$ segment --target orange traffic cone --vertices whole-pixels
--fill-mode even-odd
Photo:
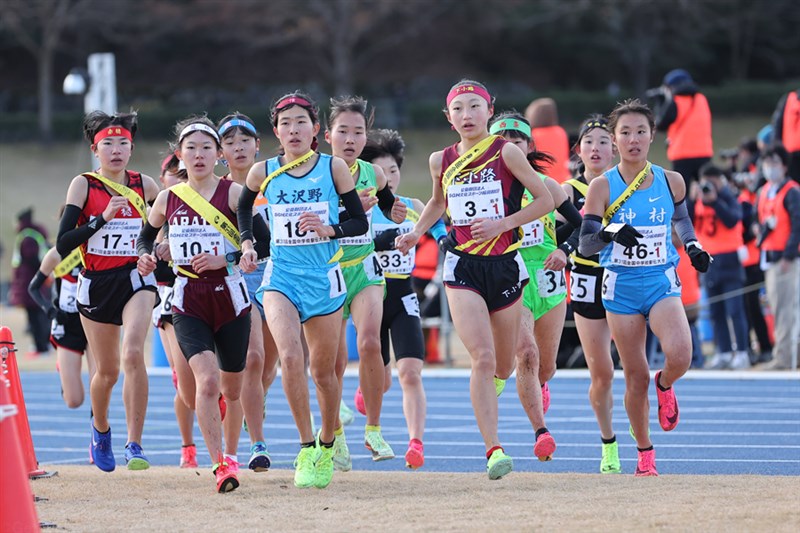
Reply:
[[[438,346],[439,346],[439,328],[433,327],[428,329],[428,336],[426,344],[426,354],[425,361],[430,364],[440,364],[442,363]]]
[[[9,382],[4,378],[0,376],[0,462],[3,466],[3,472],[0,478],[0,531],[7,531],[36,532],[40,530],[29,481],[26,476],[26,469],[20,447],[20,440],[17,434],[17,428],[14,419],[20,416],[16,405],[9,398]]]
[[[2,357],[3,365],[10,387],[8,391],[10,402],[17,407],[19,415],[13,418],[20,444],[20,450],[29,475],[32,479],[52,477],[58,472],[48,472],[39,468],[34,449],[26,409],[15,352],[13,337],[11,331],[8,327],[2,326],[0,330],[0,353]]]

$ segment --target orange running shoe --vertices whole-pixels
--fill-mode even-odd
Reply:
[[[221,454],[218,458],[218,462],[212,466],[212,470],[216,478],[217,493],[223,493],[230,492],[239,487],[239,482],[236,474],[239,466],[232,468]]]
[[[659,381],[662,371],[658,371],[655,376],[656,389],[658,405],[658,417],[660,425],[664,431],[671,431],[676,427],[679,421],[679,409],[673,386],[666,390],[662,390],[659,385]]]
[[[635,473],[635,477],[648,477],[659,476],[655,466],[655,452],[652,448],[645,451],[638,451],[638,461]]]
[[[181,453],[180,468],[198,468],[196,446],[193,444],[190,445],[182,446]]]
[[[409,446],[405,455],[406,467],[413,470],[418,469],[424,465],[424,448],[422,442],[417,439],[412,439],[409,444]]]

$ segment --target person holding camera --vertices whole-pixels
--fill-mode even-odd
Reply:
[[[692,181],[696,181],[701,167],[709,162],[713,156],[712,127],[712,116],[706,97],[702,94],[688,72],[682,69],[675,69],[666,74],[661,87],[648,91],[648,96],[659,100],[656,122],[656,130],[665,131],[667,136],[667,156],[672,164],[673,170],[681,174],[688,185]]]
[[[721,168],[708,164],[700,170],[699,192],[694,207],[695,231],[704,248],[716,259],[702,279],[710,304],[716,350],[708,368],[719,369],[729,368],[740,369],[750,367],[748,349],[748,325],[741,291],[744,287],[745,275],[741,260],[746,251],[743,240],[742,219],[742,209],[735,192],[728,184]]]

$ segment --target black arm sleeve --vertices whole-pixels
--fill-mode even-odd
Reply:
[[[159,231],[159,228],[155,228],[147,221],[143,226],[137,239],[136,244],[137,254],[140,256],[152,253],[154,243]]]
[[[559,244],[559,248],[569,255],[578,248],[580,233],[583,219],[574,204],[568,198],[557,208],[558,212],[564,217],[566,223],[561,225],[557,230],[557,240]]]
[[[82,209],[69,203],[65,208],[60,222],[56,245],[56,249],[61,257],[67,257],[70,252],[85,242],[101,228],[106,222],[101,215],[89,222],[79,227],[76,227]]]
[[[270,256],[270,232],[266,223],[259,212],[253,216],[253,233],[256,240],[254,248],[257,254],[258,259],[263,259]]]
[[[602,239],[601,235],[603,227],[601,217],[594,215],[584,215],[582,223],[579,244],[579,251],[582,256],[589,257],[597,253],[609,244],[608,242]]]
[[[790,224],[791,230],[783,256],[786,260],[794,260],[798,254],[798,245],[800,245],[800,190],[795,188],[788,191],[784,199],[784,206],[788,213],[790,218]]]
[[[377,191],[378,207],[387,219],[391,220],[391,211],[395,201],[395,198],[392,192],[387,185],[384,188]]]
[[[240,236],[240,242],[247,240],[253,241],[253,205],[258,193],[257,191],[252,191],[245,185],[240,195],[237,210],[237,219]]]
[[[28,287],[28,293],[32,298],[40,307],[45,313],[49,313],[51,306],[50,302],[42,294],[41,288],[47,278],[41,271],[37,271],[34,277],[31,281]]]
[[[332,226],[334,233],[334,238],[348,237],[365,234],[369,228],[369,224],[365,213],[362,206],[358,193],[354,189],[340,196],[342,203],[349,214],[350,218],[343,222]]]

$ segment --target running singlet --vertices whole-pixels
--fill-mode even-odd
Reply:
[[[566,283],[564,270],[555,271],[542,268],[538,268],[557,247],[555,228],[555,212],[553,211],[543,217],[526,224],[521,227],[523,235],[520,247],[520,253],[529,271],[529,275],[536,278],[540,296],[547,297],[566,293]],[[522,202],[522,207],[528,205],[532,200],[530,193],[526,190],[523,195]],[[542,181],[546,180],[547,176],[537,172]]]
[[[357,262],[357,260],[364,258],[374,251],[372,220],[371,212],[381,211],[378,209],[371,209],[366,213],[369,224],[369,228],[365,234],[351,237],[347,237],[339,239],[339,243],[342,247],[343,254],[341,259],[341,263]],[[355,184],[355,188],[357,192],[369,188],[373,188],[373,192],[377,192],[376,178],[374,168],[371,163],[360,160],[356,160],[359,169],[358,178]],[[340,206],[339,210],[341,213],[345,209]]]
[[[524,187],[513,175],[506,166],[501,155],[502,149],[507,141],[498,137],[485,152],[455,177],[447,191],[446,203],[452,222],[450,241],[455,240],[456,250],[475,255],[489,256],[500,255],[513,251],[519,247],[520,236],[518,230],[510,230],[502,233],[490,241],[479,244],[472,239],[470,226],[478,217],[499,220],[520,210]],[[440,185],[445,171],[459,156],[456,143],[443,151],[442,168],[439,178]]]
[[[126,206],[119,210],[113,219],[108,222],[81,246],[87,271],[100,271],[113,269],[136,263],[138,259],[135,243],[142,226],[142,218],[129,201]],[[84,175],[88,183],[88,192],[86,201],[77,224],[81,226],[101,215],[107,206],[112,196],[101,182],[95,178]],[[126,170],[127,178],[126,186],[144,199],[144,194],[141,173]]]
[[[600,251],[601,266],[614,272],[629,272],[634,270],[640,272],[644,269],[661,272],[671,267],[676,267],[679,259],[671,237],[674,204],[663,168],[652,164],[653,184],[646,189],[639,189],[626,201],[608,223],[617,223],[630,224],[644,236],[638,238],[639,245],[627,249],[614,241]],[[609,206],[623,193],[627,186],[619,172],[617,166],[605,173],[609,186]]]
[[[377,258],[386,278],[409,278],[415,265],[415,256],[416,248],[411,248],[406,256],[396,249],[376,252]],[[402,224],[397,224],[386,218],[384,214],[378,209],[372,209],[372,225],[376,239],[381,233],[395,228],[399,229],[400,235],[408,233],[413,229],[414,223],[408,217]],[[397,196],[407,206],[409,210],[414,210],[414,205],[410,198]]]
[[[195,273],[191,266],[191,261],[194,256],[203,253],[219,256],[236,250],[217,228],[171,191],[167,196],[166,217],[169,227],[169,246],[173,264],[179,267],[178,276],[186,276],[185,271],[204,279],[211,278],[223,278],[228,275],[227,268],[203,272],[199,274]],[[209,203],[226,216],[233,225],[237,226],[237,218],[230,208],[229,203],[229,190],[233,182],[229,180],[220,180]]]
[[[285,171],[270,182],[265,191],[268,207],[269,224],[271,231],[271,255],[273,262],[296,266],[320,266],[335,262],[340,254],[340,247],[337,240],[319,236],[314,232],[304,232],[299,229],[299,216],[305,212],[312,212],[321,218],[325,224],[332,225],[338,223],[339,196],[336,190],[331,170],[332,156],[325,154],[319,154],[315,166],[304,175],[296,178]],[[275,157],[266,161],[266,176],[281,167],[279,158]]]

